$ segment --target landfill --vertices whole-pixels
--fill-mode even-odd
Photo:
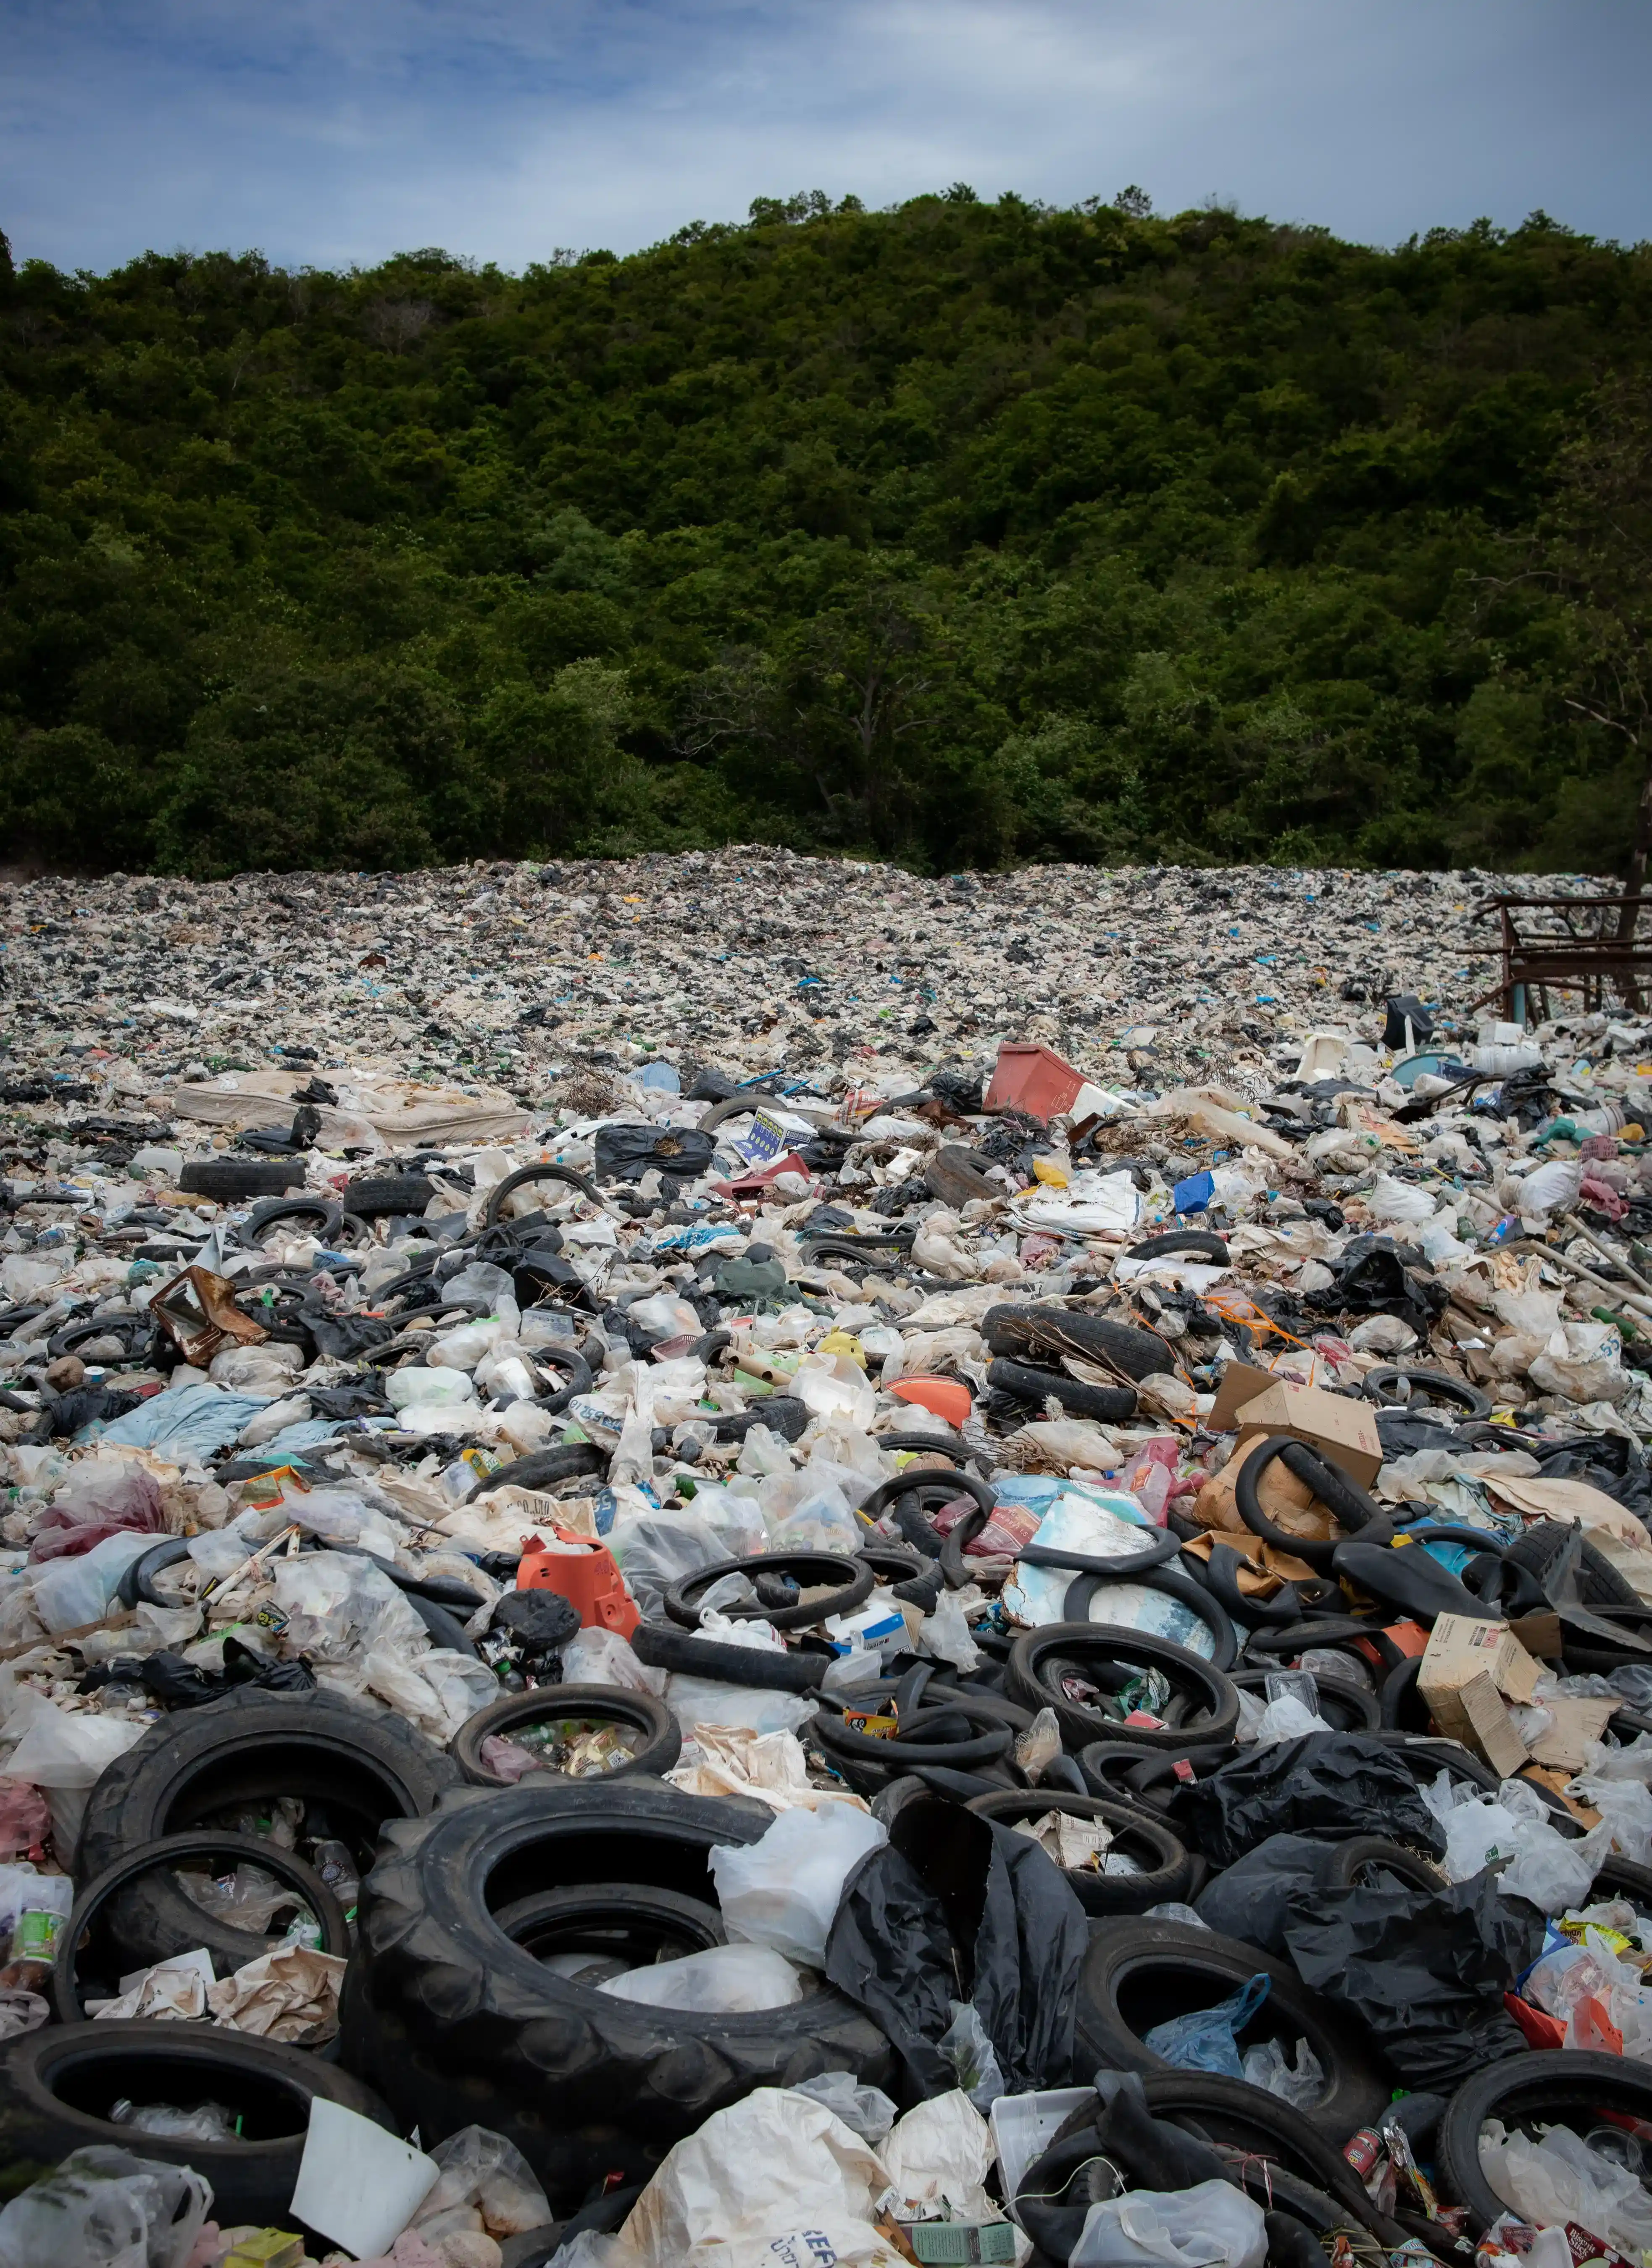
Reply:
[[[1589,877],[1055,867],[937,879],[749,847],[709,854],[390,875],[40,878],[0,896],[0,2268],[853,2268],[984,2262],[1090,2268],[1652,2265],[1652,1020],[1634,991],[1508,996],[1486,901],[1589,895]]]

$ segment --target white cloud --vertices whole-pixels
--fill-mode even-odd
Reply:
[[[262,10],[228,0],[0,0],[9,64],[0,92],[0,218],[21,254],[103,267],[154,246],[258,245],[284,261],[335,264],[428,242],[518,267],[558,243],[634,248],[694,218],[741,218],[752,196],[817,187],[882,204],[963,178],[989,197],[1008,188],[1060,203],[1139,180],[1169,210],[1210,194],[1380,242],[1486,211],[1508,223],[1538,202],[1575,225],[1634,239],[1652,228],[1639,104],[1652,50],[1652,13],[1634,0],[291,0]]]

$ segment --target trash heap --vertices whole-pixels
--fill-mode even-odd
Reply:
[[[1492,982],[1451,926],[1463,877],[1302,877],[1027,875],[947,885],[745,853],[613,868],[175,885],[39,883],[11,894],[7,983],[31,999],[5,1062],[0,1295],[0,2268],[548,2268],[988,2262],[1117,2268],[1652,2259],[1652,1020],[1633,1002],[1526,1027],[1471,1005]],[[1043,968],[1053,1006],[999,1032],[985,983],[892,1027],[862,968],[877,893],[891,941],[989,965],[1106,910],[1224,892],[1241,938],[1297,936],[1272,1001],[1177,1006],[1200,972],[1172,938],[1130,918],[1104,979]],[[631,897],[643,882],[653,938],[694,901],[702,917],[631,970],[650,1015],[560,1035],[544,940],[513,927],[527,902],[582,948]],[[818,1017],[790,932],[837,874],[867,1003]],[[1370,983],[1304,958],[1338,895],[1415,920]],[[514,994],[509,1027],[461,1022],[432,963]],[[333,989],[341,954],[379,954],[395,1007]],[[265,958],[249,925],[260,901],[290,905],[286,943]],[[166,921],[188,932],[164,993],[153,940]],[[1152,1019],[1119,973],[1155,950]],[[353,892],[379,925],[309,919]],[[721,927],[729,882],[771,876]],[[121,946],[80,976],[94,930]]]

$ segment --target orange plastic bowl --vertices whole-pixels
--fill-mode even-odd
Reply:
[[[972,1410],[972,1396],[967,1386],[956,1379],[937,1376],[920,1376],[892,1381],[889,1390],[896,1397],[922,1407],[955,1426],[962,1426]]]

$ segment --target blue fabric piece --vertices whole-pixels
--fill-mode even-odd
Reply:
[[[262,1453],[277,1462],[288,1454],[314,1447],[337,1436],[352,1420],[316,1418],[291,1425],[265,1444]]]
[[[1214,1194],[1213,1175],[1207,1170],[1188,1177],[1174,1184],[1173,1201],[1176,1211],[1180,1214],[1195,1213],[1207,1209]]]
[[[157,1394],[127,1414],[111,1422],[97,1438],[107,1442],[151,1448],[168,1456],[174,1463],[203,1462],[231,1442],[262,1409],[267,1408],[269,1397],[238,1395],[210,1383]]]
[[[1144,2036],[1144,2044],[1176,2068],[1207,2072],[1242,2080],[1245,2077],[1235,2037],[1267,1998],[1272,1978],[1259,1971],[1235,1994],[1214,2007],[1175,2018],[1154,2028]]]

